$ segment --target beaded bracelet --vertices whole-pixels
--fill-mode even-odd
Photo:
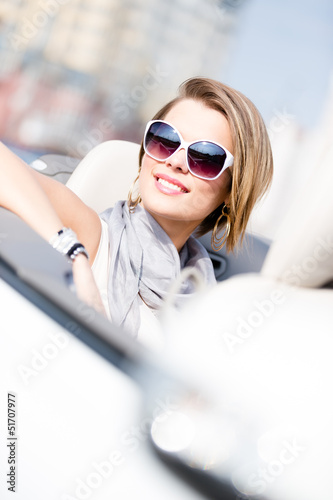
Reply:
[[[85,248],[78,240],[77,236],[74,231],[69,228],[64,227],[54,235],[48,242],[58,251],[69,258],[72,262],[80,254],[85,255],[87,259],[89,259],[89,255]]]

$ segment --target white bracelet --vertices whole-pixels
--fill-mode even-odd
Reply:
[[[52,236],[49,242],[55,249],[73,261],[75,260],[76,256],[80,254],[80,253],[84,255],[89,259],[89,255],[85,248],[78,240],[77,236],[74,231],[69,228],[64,227],[53,236]]]

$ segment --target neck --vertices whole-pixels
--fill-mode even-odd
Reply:
[[[186,242],[198,225],[198,223],[193,221],[191,223],[183,221],[180,221],[158,217],[155,216],[155,214],[151,214],[163,229],[172,241],[176,248],[179,253]]]

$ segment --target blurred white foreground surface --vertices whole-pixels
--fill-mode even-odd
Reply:
[[[332,362],[333,340],[332,336],[333,326],[332,290],[318,290],[292,287],[257,275],[242,275],[221,283],[210,291],[198,296],[181,315],[170,311],[166,328],[168,336],[167,354],[160,360],[174,373],[179,373],[194,386],[201,387],[201,394],[210,400],[212,410],[206,419],[197,420],[197,434],[182,455],[199,461],[202,454],[202,466],[221,476],[231,476],[240,494],[266,497],[272,500],[332,500],[331,473],[333,466],[333,398],[332,394],[333,366]],[[207,427],[212,428],[202,450],[198,444]]]
[[[0,468],[1,472],[0,499],[32,500],[117,499],[199,499],[204,498],[174,476],[156,459],[147,446],[151,420],[142,417],[142,393],[134,382],[67,332],[5,283],[0,280],[0,301],[3,305],[1,313],[0,360],[1,373],[0,382]],[[7,440],[7,393],[16,394],[16,483],[15,494],[7,489],[9,485],[4,476],[9,472]],[[163,412],[168,405],[168,399],[154,402],[156,414]]]

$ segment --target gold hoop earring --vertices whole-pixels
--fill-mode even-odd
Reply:
[[[128,195],[128,203],[129,211],[130,213],[134,213],[135,209],[140,202],[141,204],[142,198],[141,200],[141,195],[138,193],[137,197],[133,200],[132,197],[135,187],[135,185],[139,178],[140,174],[140,169],[139,172],[137,176],[133,182],[130,188]]]
[[[215,224],[212,232],[211,241],[211,246],[214,251],[220,251],[224,244],[225,244],[230,233],[231,225],[231,220],[229,215],[227,211],[226,212],[227,206],[225,205],[224,204],[221,215],[218,218]],[[227,217],[227,221],[226,224],[223,229],[223,233],[219,238],[218,233],[218,226],[220,222],[223,217]]]

